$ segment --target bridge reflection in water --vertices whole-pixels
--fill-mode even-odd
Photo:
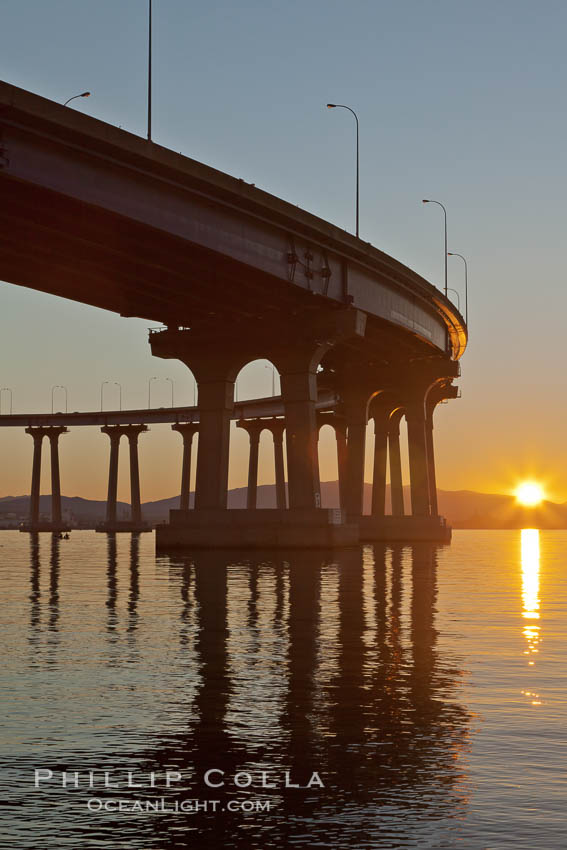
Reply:
[[[169,788],[96,792],[97,797],[147,798],[218,800],[225,810],[230,801],[270,800],[271,812],[216,811],[145,816],[120,814],[121,847],[139,848],[200,846],[257,848],[309,846],[364,847],[433,846],[426,842],[452,835],[467,806],[463,757],[468,749],[471,719],[456,697],[461,674],[458,662],[438,650],[435,622],[437,593],[436,548],[428,543],[407,547],[366,546],[327,554],[298,551],[276,557],[212,552],[157,558],[158,581],[167,601],[144,598],[144,584],[149,582],[148,565],[140,565],[138,536],[132,536],[129,552],[118,551],[115,537],[109,537],[106,583],[106,620],[94,665],[92,695],[103,711],[107,694],[103,682],[132,692],[125,700],[120,736],[93,756],[79,758],[101,769],[136,770],[137,782],[154,770],[163,787],[164,770],[182,770],[185,779]],[[160,713],[153,728],[140,728],[137,718],[135,676],[144,676],[144,665],[158,672]],[[57,646],[52,642],[66,611],[59,612],[59,541],[54,539],[51,550],[47,663],[57,663]],[[30,643],[41,654],[40,552],[35,534],[31,544]],[[113,817],[88,815],[75,808],[54,829],[70,830],[78,842],[94,824],[101,840],[116,828]],[[293,782],[305,785],[316,770],[326,787],[282,788],[285,770]],[[207,788],[202,777],[211,767],[224,771],[225,787]],[[241,770],[253,776],[251,787],[235,788],[232,778]],[[272,789],[261,788],[261,771],[278,786]],[[85,800],[94,793],[85,789],[74,793]],[[85,769],[69,757],[68,769]],[[155,637],[145,646],[148,628]]]

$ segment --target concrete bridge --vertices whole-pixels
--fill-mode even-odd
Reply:
[[[147,425],[169,423],[183,438],[180,509],[189,510],[192,442],[199,429],[199,408],[192,406],[150,409],[146,408],[130,410],[12,414],[0,416],[0,428],[22,428],[34,439],[29,520],[22,530],[31,531],[46,530],[55,532],[68,529],[62,519],[59,453],[59,437],[69,432],[70,427],[100,426],[101,432],[110,438],[110,447],[107,508],[106,521],[99,527],[100,531],[147,531],[151,528],[142,520],[138,449],[138,437],[149,429]],[[283,455],[284,408],[281,397],[275,396],[234,403],[232,418],[251,433],[251,443],[248,502],[249,507],[256,507],[256,496],[258,472],[258,440],[261,430],[270,430],[274,440],[274,459],[279,507],[286,507]],[[130,462],[131,517],[129,521],[117,520],[117,495],[119,448],[122,436],[129,442]],[[39,509],[43,438],[49,440],[51,460],[51,521],[40,519]],[[328,416],[338,402],[332,394],[321,394],[316,404],[318,415]]]
[[[447,531],[437,515],[432,427],[435,405],[457,395],[453,383],[467,339],[465,322],[452,303],[437,289],[401,263],[322,220],[234,178],[116,128],[9,85],[0,83],[0,175],[3,203],[0,210],[0,279],[164,325],[149,336],[153,354],[162,358],[178,358],[192,370],[198,385],[199,433],[194,512],[183,505],[158,532],[158,546],[322,546],[348,544],[360,539],[446,538]],[[286,451],[289,506],[273,510],[227,511],[229,421],[235,416],[234,383],[240,368],[258,357],[270,360],[280,373]],[[322,394],[335,399],[329,410],[337,436],[341,485],[341,511],[321,510],[317,453],[318,407]],[[407,419],[412,517],[401,517],[398,495],[393,517],[385,517],[382,506],[388,460],[393,496],[401,487],[397,430],[401,416]],[[366,424],[370,417],[375,425],[373,516],[361,517]],[[255,430],[247,424],[251,439],[251,475],[253,479]]]

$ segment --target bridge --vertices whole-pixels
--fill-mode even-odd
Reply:
[[[259,189],[132,134],[5,83],[0,83],[0,176],[3,202],[0,212],[0,279],[162,325],[148,339],[154,356],[179,359],[191,369],[198,383],[198,446],[194,511],[183,503],[156,535],[158,547],[227,545],[284,546],[327,546],[349,544],[361,539],[444,539],[448,533],[437,512],[432,416],[438,402],[456,396],[455,380],[467,340],[467,327],[457,308],[436,288],[400,262],[334,226]],[[242,416],[234,400],[234,382],[241,367],[258,358],[268,358],[279,371],[282,389],[279,414],[285,434],[288,503],[273,510],[227,510],[230,421],[236,414],[251,435],[250,483],[253,488],[256,415]],[[336,434],[342,509],[330,512],[321,508],[317,445],[321,396],[331,400],[326,411]],[[361,516],[366,425],[373,418],[375,433],[372,517]],[[403,516],[398,424],[403,415],[407,421],[412,516]],[[389,463],[394,515],[386,517],[383,509],[387,463]],[[146,422],[105,424],[107,428],[143,426]]]

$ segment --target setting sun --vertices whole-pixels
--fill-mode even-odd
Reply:
[[[516,489],[515,494],[518,502],[525,506],[534,506],[539,504],[544,499],[545,495],[542,487],[537,482],[527,481],[521,483]]]

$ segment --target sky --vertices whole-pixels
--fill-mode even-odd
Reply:
[[[326,110],[327,101],[349,104],[360,116],[360,236],[441,287],[443,274],[442,210],[420,202],[426,196],[444,202],[448,212],[449,249],[466,255],[469,265],[469,347],[462,360],[461,398],[437,409],[435,427],[438,484],[442,489],[510,492],[523,477],[543,481],[551,499],[567,500],[567,449],[565,225],[567,114],[565,109],[567,5],[563,2],[511,0],[396,0],[324,0],[235,2],[227,0],[154,0],[153,139],[158,143],[245,180],[352,232],[354,228],[354,124],[346,110]],[[0,286],[0,386],[12,387],[15,412],[51,410],[51,386],[67,386],[70,410],[98,409],[102,380],[121,382],[125,408],[147,405],[149,377],[162,378],[152,382],[152,405],[168,404],[173,379],[176,403],[192,403],[193,378],[182,364],[150,357],[146,324],[2,282]],[[0,0],[0,78],[58,102],[87,89],[93,94],[69,106],[142,136],[146,134],[147,0]],[[105,498],[109,441],[94,429],[75,429],[60,443],[63,494]],[[142,496],[144,500],[173,496],[179,489],[180,437],[156,425],[140,442]],[[32,441],[25,433],[0,430],[1,496],[30,492]],[[239,380],[239,398],[271,394],[271,369],[256,363]],[[230,486],[245,486],[247,464],[246,434],[236,432],[231,449]],[[328,432],[321,445],[321,478],[336,478],[336,464]],[[267,434],[262,442],[260,483],[274,480]],[[463,294],[463,266],[458,258],[449,258],[449,285]],[[118,495],[128,501],[125,448]],[[105,385],[105,407],[116,403],[117,386]],[[8,412],[9,393],[2,392],[2,413]],[[43,491],[49,493],[47,461]]]

